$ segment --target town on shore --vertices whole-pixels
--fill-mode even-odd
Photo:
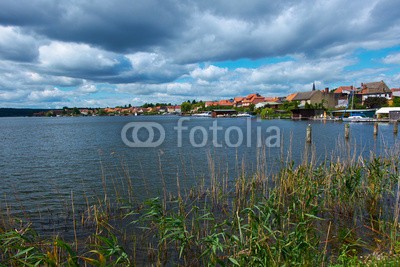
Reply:
[[[314,82],[310,91],[294,93],[286,96],[265,97],[257,93],[250,94],[246,96],[236,96],[229,99],[224,99],[209,101],[203,101],[189,100],[179,104],[163,103],[146,103],[141,106],[134,106],[130,104],[123,106],[100,108],[71,108],[65,107],[61,109],[45,110],[37,110],[30,115],[37,116],[126,116],[171,114],[199,116],[230,117],[245,115],[253,116],[257,115],[263,118],[290,118],[294,119],[337,118],[349,117],[355,114],[370,118],[381,118],[395,120],[400,120],[400,88],[389,88],[384,81],[361,83],[359,87],[351,86],[341,86],[331,90],[327,88],[321,90],[315,88]]]

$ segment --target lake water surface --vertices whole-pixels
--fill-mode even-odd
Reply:
[[[180,116],[139,116],[132,117],[0,118],[0,207],[2,215],[9,214],[28,218],[41,227],[42,231],[58,231],[62,229],[62,221],[67,219],[72,197],[77,209],[84,209],[88,202],[96,201],[96,196],[103,195],[104,188],[113,188],[112,192],[125,192],[128,182],[138,200],[161,195],[164,182],[168,192],[176,190],[178,178],[183,189],[198,185],[203,180],[207,180],[211,173],[222,179],[233,180],[244,172],[249,175],[255,172],[260,165],[272,172],[278,169],[283,158],[299,162],[304,158],[306,128],[309,123],[312,127],[313,143],[308,149],[314,150],[318,160],[330,159],[332,155],[345,156],[349,153],[369,155],[371,151],[378,154],[390,152],[398,143],[399,137],[393,134],[393,125],[383,123],[379,125],[379,135],[373,138],[373,125],[369,123],[350,124],[350,140],[346,143],[343,139],[345,123],[337,122],[274,120],[261,120],[245,118],[187,118],[179,123]],[[140,123],[157,123],[165,130],[165,139],[159,147],[129,147],[122,140],[121,131],[126,124],[131,122]],[[148,134],[144,128],[137,132],[140,140],[147,140]],[[259,138],[264,144],[261,148],[256,146]],[[265,147],[265,140],[269,140],[273,147]],[[128,131],[128,138],[132,135],[132,131]],[[156,130],[155,139],[159,137]],[[112,198],[117,195],[108,195]]]

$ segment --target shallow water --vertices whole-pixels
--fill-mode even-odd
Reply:
[[[87,203],[95,203],[97,196],[104,196],[104,189],[108,188],[108,198],[123,197],[130,193],[138,200],[161,195],[164,181],[167,191],[176,191],[178,177],[181,190],[200,184],[212,174],[221,179],[231,181],[244,172],[249,175],[261,167],[270,173],[278,169],[282,160],[292,160],[299,163],[303,158],[305,149],[313,150],[317,160],[329,159],[334,155],[345,157],[351,154],[389,153],[398,143],[399,136],[393,135],[392,124],[380,124],[378,137],[373,138],[373,125],[368,123],[350,124],[350,141],[343,141],[345,123],[335,122],[276,120],[262,120],[242,118],[185,118],[181,123],[181,138],[179,138],[179,121],[183,117],[173,116],[140,116],[136,117],[83,117],[37,118],[0,118],[0,202],[1,214],[10,214],[29,219],[43,231],[54,232],[68,229],[67,222],[72,215],[72,199],[77,213],[82,211],[87,207]],[[121,138],[121,131],[128,122],[143,123],[158,123],[165,131],[165,139],[159,147],[135,148],[127,146]],[[305,144],[306,126],[311,123],[313,143],[310,147]],[[146,140],[149,134],[142,128],[138,133],[140,141]],[[264,144],[261,148],[256,146],[258,138]],[[271,144],[279,147],[265,147],[266,140]],[[128,140],[133,132],[128,132]],[[157,130],[154,138],[159,137]]]

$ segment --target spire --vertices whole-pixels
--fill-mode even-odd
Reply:
[[[315,91],[315,83],[313,82],[312,92],[313,91]]]

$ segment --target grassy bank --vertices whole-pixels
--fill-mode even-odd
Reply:
[[[2,213],[0,228],[0,263],[4,266],[115,266],[171,265],[192,266],[216,265],[227,266],[317,266],[399,265],[400,243],[399,212],[400,192],[399,153],[394,149],[386,155],[365,157],[352,156],[333,158],[317,163],[313,155],[305,155],[303,163],[296,165],[289,160],[282,160],[279,172],[271,174],[264,170],[262,163],[254,175],[242,173],[233,182],[214,173],[215,165],[210,156],[209,163],[210,176],[191,189],[181,189],[180,180],[176,177],[177,193],[167,192],[165,185],[161,197],[151,198],[139,203],[133,199],[134,195],[127,179],[125,188],[127,192],[126,197],[112,200],[105,194],[98,198],[96,204],[88,205],[84,212],[78,214],[74,208],[73,197],[71,197],[71,221],[74,232],[73,239],[65,239],[59,236],[46,237],[36,234],[29,221],[18,219]],[[261,162],[265,155],[260,155]]]

